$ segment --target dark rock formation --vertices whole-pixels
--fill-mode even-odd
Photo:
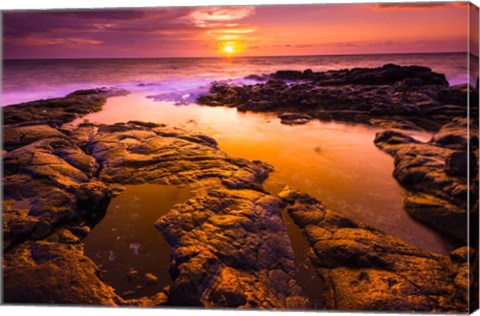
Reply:
[[[202,135],[189,134],[184,131],[155,124],[136,122],[130,122],[104,126],[91,126],[90,132],[84,128],[81,133],[93,134],[88,143],[88,150],[101,166],[97,177],[102,181],[129,184],[147,183],[170,184],[190,183],[207,178],[219,178],[224,185],[230,188],[239,188],[256,187],[266,179],[272,167],[259,161],[252,162],[244,159],[232,159],[219,150],[215,140],[209,137]],[[82,138],[84,136],[76,136],[76,132],[72,132],[73,137]]]
[[[109,199],[109,189],[105,184],[93,178],[92,174],[96,171],[97,164],[93,158],[85,153],[77,146],[64,138],[53,137],[36,141],[12,151],[4,156],[4,215],[4,242],[7,247],[28,238],[38,239],[48,236],[58,225],[63,224],[75,223],[82,217],[95,217],[95,211],[104,207]]]
[[[302,229],[311,247],[310,256],[318,272],[324,281],[324,304],[327,309],[349,310],[428,311],[441,312],[466,311],[468,285],[466,248],[461,248],[454,251],[450,257],[425,252],[379,230],[353,221],[330,210],[318,200],[304,193],[286,190],[280,193],[280,197],[287,203],[287,209],[297,225]]]
[[[250,190],[227,190],[219,188],[211,188],[182,204],[174,207],[168,214],[157,221],[156,226],[161,230],[172,247],[172,264],[171,269],[174,280],[171,290],[171,304],[183,306],[230,307],[280,309],[308,308],[308,300],[303,296],[299,287],[294,280],[295,267],[294,255],[281,214],[281,202],[270,195]]]
[[[348,70],[331,71],[315,73],[309,69],[302,72],[289,70],[279,71],[271,75],[274,78],[286,80],[310,80],[315,81],[323,85],[348,85],[352,84],[371,85],[392,85],[401,81],[407,81],[411,85],[441,85],[448,86],[448,82],[443,74],[434,73],[430,68],[417,66],[400,66],[392,64],[387,64],[382,67],[376,68],[356,68]]]
[[[415,66],[403,67],[395,65],[386,65],[378,68],[359,68],[348,70],[331,71],[314,73],[310,70],[300,71],[279,71],[271,75],[272,80],[254,85],[235,86],[220,82],[213,82],[209,95],[199,97],[197,101],[201,104],[213,106],[227,106],[236,107],[241,111],[270,112],[282,113],[287,112],[306,115],[323,120],[336,120],[358,122],[370,124],[389,122],[392,127],[415,129],[439,130],[440,126],[447,123],[454,117],[467,117],[467,97],[470,92],[471,108],[471,117],[478,115],[478,91],[462,86],[449,87],[444,75],[432,72],[429,68]],[[294,82],[287,84],[285,80]]]
[[[311,116],[305,114],[293,113],[283,113],[279,115],[282,124],[291,125],[305,124],[313,119]]]
[[[266,74],[259,75],[255,74],[252,74],[245,77],[243,78],[245,79],[259,81],[266,81],[270,79],[271,79],[270,75]]]
[[[3,275],[4,293],[3,301],[9,303],[48,304],[59,304],[108,305],[118,305],[123,301],[112,288],[103,283],[98,276],[98,267],[84,254],[78,238],[75,244],[45,241],[28,241],[16,247],[4,255]]]
[[[376,135],[375,144],[395,157],[395,169],[393,175],[409,192],[404,199],[405,209],[415,218],[455,238],[466,241],[468,224],[467,219],[467,194],[475,206],[475,194],[478,190],[476,183],[467,184],[467,169],[471,172],[470,176],[474,178],[478,176],[478,130],[473,119],[471,123],[471,133],[469,139],[466,119],[457,118],[439,130],[428,143],[422,143],[400,132],[390,131],[381,132]],[[471,221],[478,219],[478,213],[472,206]],[[473,147],[469,155],[467,149],[468,142]],[[467,163],[468,154],[470,165],[470,170]]]
[[[100,111],[107,98],[116,95],[124,95],[129,92],[123,90],[119,90],[102,88],[100,89],[82,90],[74,92],[62,98],[35,101],[19,104],[11,105],[3,108],[3,116],[4,124],[11,124],[25,122],[31,123],[36,121],[58,126],[64,123],[73,121],[77,117],[90,113]]]

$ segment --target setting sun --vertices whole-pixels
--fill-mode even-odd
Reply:
[[[235,51],[235,49],[233,45],[229,44],[228,44],[224,46],[223,45],[222,49],[224,53],[228,56],[231,56]]]

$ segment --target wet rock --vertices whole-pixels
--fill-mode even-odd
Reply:
[[[215,140],[202,135],[192,135],[178,129],[174,129],[154,124],[155,127],[140,125],[136,122],[130,122],[100,127],[89,143],[89,149],[100,165],[99,179],[106,182],[127,184],[146,183],[171,184],[190,183],[208,178],[219,178],[227,186],[231,188],[245,188],[264,181],[273,168],[259,161],[253,162],[243,159],[232,159],[218,149]]]
[[[61,243],[70,244],[76,244],[80,243],[80,238],[71,232],[70,230],[62,228],[62,229],[59,230],[58,235],[59,239],[57,240]]]
[[[409,121],[405,121],[400,119],[395,120],[375,119],[370,119],[368,123],[374,126],[378,126],[389,129],[394,129],[413,130],[417,130],[422,131],[423,129],[418,126],[414,123]]]
[[[6,302],[12,303],[73,304],[116,305],[121,303],[121,299],[97,277],[98,271],[95,265],[83,255],[80,238],[87,234],[75,234],[75,230],[83,230],[77,224],[89,216],[106,208],[104,202],[108,200],[108,189],[106,185],[92,178],[92,168],[96,162],[71,141],[61,132],[49,126],[38,125],[29,126],[25,125],[20,128],[21,132],[33,131],[30,136],[14,144],[16,148],[4,156],[4,201],[16,201],[12,204],[8,203],[3,213],[4,229],[4,284],[9,293],[4,298]]]
[[[445,171],[448,175],[455,176],[466,176],[468,171],[469,164],[468,161],[470,161],[470,167],[475,169],[475,159],[474,155],[469,156],[466,151],[455,151],[450,154],[446,159],[445,166]]]
[[[444,125],[432,138],[432,143],[436,145],[452,149],[465,150],[467,149],[468,144],[471,144],[473,148],[478,148],[479,139],[478,138],[478,121],[473,120],[469,122],[466,118],[458,118],[453,120],[449,123]],[[467,132],[470,125],[471,131],[470,133]]]
[[[392,85],[398,83],[408,86],[416,86],[431,85],[448,86],[448,82],[444,75],[432,72],[431,68],[415,66],[400,66],[392,64],[387,64],[382,67],[374,68],[356,68],[348,70],[329,71],[325,72],[315,73],[309,69],[302,72],[293,70],[284,70],[278,71],[271,75],[272,77],[284,80],[292,80],[313,79],[324,85],[345,85],[352,84],[375,85]]]
[[[476,250],[471,247],[464,246],[466,247],[461,247],[456,249],[450,253],[450,257],[452,262],[460,263],[460,264],[472,261],[476,254]]]
[[[105,202],[109,199],[107,186],[91,177],[91,172],[88,167],[95,164],[92,159],[71,142],[63,138],[45,138],[11,151],[4,157],[5,177],[4,193],[5,198],[19,201],[26,199],[32,199],[24,211],[12,209],[6,217],[8,229],[6,239],[12,238],[11,242],[22,239],[26,235],[30,235],[34,240],[44,238],[54,230],[56,226],[75,223],[82,217],[93,215],[97,210],[105,207]],[[62,155],[67,150],[75,155]],[[32,223],[25,226],[18,226],[19,223]]]
[[[133,268],[129,269],[129,270],[126,275],[127,280],[131,281],[131,280],[135,279],[138,275],[139,272],[136,269]]]
[[[73,234],[81,239],[83,239],[89,233],[91,229],[88,226],[84,225],[85,226],[81,226],[67,227],[72,233]]]
[[[12,150],[45,138],[66,138],[66,135],[61,132],[57,129],[53,128],[48,125],[42,124],[44,125],[31,125],[27,126],[7,125],[3,127],[4,145],[7,149]]]
[[[459,103],[444,96],[457,93],[465,96],[468,91],[448,86],[444,75],[432,72],[430,68],[414,66],[405,67],[394,65],[387,65],[377,68],[358,68],[354,69],[322,72],[314,72],[308,69],[302,72],[293,70],[281,71],[271,74],[271,77],[277,79],[252,85],[235,86],[221,82],[213,82],[209,95],[199,97],[197,103],[213,106],[224,106],[237,107],[239,111],[269,112],[282,113],[288,112],[300,115],[307,115],[323,120],[337,120],[387,126],[391,128],[437,130],[443,124],[449,123],[453,117],[466,117],[466,103]],[[478,115],[478,110],[471,109],[472,116]],[[288,85],[285,80],[291,81]]]
[[[400,132],[389,130],[388,130],[376,134],[374,141],[377,146],[382,146],[382,149],[387,150],[388,150],[388,145],[414,144],[418,144],[419,142],[412,137]]]
[[[4,254],[3,271],[4,301],[8,303],[35,304],[60,304],[117,305],[123,301],[112,289],[101,281],[98,276],[99,272],[97,267],[88,257],[84,256],[81,250],[71,245],[41,241],[24,243],[16,247],[11,251]]]
[[[458,105],[462,106],[466,108],[470,99],[470,103],[471,111],[478,111],[478,107],[479,97],[478,90],[473,89],[467,84],[463,84],[444,88],[437,92],[436,99],[443,103],[447,104]],[[463,116],[466,117],[466,115]]]
[[[30,235],[32,239],[41,239],[49,235],[52,230],[50,223],[45,221],[39,220],[36,224],[33,228],[33,229]]]
[[[86,148],[88,144],[93,137],[97,132],[98,131],[98,127],[94,125],[89,123],[90,124],[81,124],[77,127],[73,127],[70,129],[68,131],[69,138],[74,141],[81,148]],[[65,130],[64,126],[63,129]]]
[[[431,85],[448,86],[448,82],[443,74],[434,73],[430,68],[417,66],[400,66],[392,64],[387,64],[382,67],[376,68],[355,68],[350,70],[340,71],[336,71],[326,72],[329,76],[328,79],[324,80],[323,84],[337,85],[354,84],[391,85],[401,81],[410,80],[409,85],[425,85],[429,84]]]
[[[7,208],[3,208],[3,230],[2,228],[3,237],[4,248],[8,248],[13,244],[20,242],[28,238],[32,233],[36,227],[37,223],[39,223],[39,219],[28,215],[28,211]]]
[[[473,193],[477,191],[474,183],[467,185],[467,154],[463,149],[468,145],[467,120],[457,118],[451,123],[445,125],[433,136],[432,140],[426,143],[421,143],[402,133],[391,131],[385,131],[377,134],[374,142],[379,147],[395,157],[395,163],[394,177],[410,192],[404,196],[404,205],[407,212],[417,219],[455,238],[462,240],[467,240],[467,196],[470,190],[472,201],[476,201]],[[472,153],[470,158],[472,163],[470,170],[472,180],[479,174],[476,166],[477,156]],[[472,128],[470,139],[476,138],[476,128]],[[472,219],[476,218],[477,214],[472,213]],[[476,146],[471,140],[474,151]]]
[[[404,209],[414,218],[440,231],[460,240],[466,240],[468,221],[467,215],[465,209],[456,206],[443,199],[441,199],[429,194],[419,193],[408,193],[404,195]]]
[[[352,221],[330,210],[318,200],[304,193],[290,190],[281,193],[282,199],[288,204],[286,208],[296,224],[304,231],[312,250],[310,256],[318,272],[324,280],[324,300],[325,308],[343,310],[412,311],[465,312],[467,296],[461,291],[463,283],[453,281],[461,277],[466,264],[453,263],[448,257],[426,252],[369,226]]]
[[[244,78],[244,79],[260,81],[266,81],[270,79],[271,77],[267,74],[258,75],[256,74],[252,74],[245,77]]]
[[[288,70],[280,70],[271,75],[273,76],[272,77],[279,79],[286,80],[296,80],[303,79],[304,77],[302,71]]]
[[[158,284],[158,278],[154,275],[151,273],[146,273],[144,274],[145,284],[147,286],[151,286],[156,284],[157,282]]]
[[[288,113],[283,113],[279,115],[282,124],[291,125],[300,125],[305,124],[314,119],[310,116],[305,114],[294,113],[290,113],[286,112]]]
[[[42,100],[7,106],[3,108],[3,112],[4,124],[12,124],[16,123],[38,121],[42,122],[59,121],[63,123],[69,122],[86,114],[100,111],[108,96],[123,95],[127,93],[125,90],[108,89],[98,88],[100,89],[83,90],[77,91],[70,94],[63,98]]]
[[[168,296],[164,293],[162,292],[155,295],[155,296],[151,298],[152,303],[151,306],[160,306],[167,305],[168,301]]]
[[[169,304],[188,306],[260,308],[308,308],[308,300],[301,294],[301,290],[294,280],[295,268],[293,252],[280,211],[281,203],[278,199],[266,194],[250,190],[227,190],[219,188],[210,188],[198,193],[195,197],[171,209],[169,213],[158,220],[155,225],[164,235],[172,248],[172,268],[174,281],[170,291]]]

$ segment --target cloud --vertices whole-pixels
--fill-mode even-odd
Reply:
[[[213,30],[206,32],[209,34],[247,34],[255,32],[258,29],[255,27],[248,27],[244,28],[235,28],[219,29]]]
[[[12,39],[7,39],[5,43],[17,44],[31,46],[49,46],[60,45],[72,47],[81,47],[93,45],[100,45],[104,41],[87,38],[72,37],[68,38],[53,38],[31,37],[24,37],[26,38]]]
[[[9,58],[17,58],[21,56],[36,56],[55,55],[62,51],[68,52],[73,56],[90,56],[94,50],[104,55],[129,55],[162,55],[166,51],[183,51],[185,55],[208,54],[203,51],[205,42],[211,43],[208,49],[213,50],[227,43],[235,44],[239,51],[256,40],[252,35],[257,31],[256,27],[244,23],[244,19],[255,14],[255,6],[239,6],[237,7],[195,7],[173,8],[81,10],[7,12],[3,14],[3,32],[4,54]]]
[[[251,6],[243,6],[239,7],[218,7],[198,8],[193,10],[190,14],[188,18],[191,18],[194,24],[199,27],[203,28],[210,27],[225,25],[226,24],[243,19],[252,15],[255,13],[255,7]]]
[[[196,29],[204,30],[206,35],[213,41],[216,42],[216,47],[221,47],[227,43],[234,44],[238,47],[244,47],[245,43],[253,40],[254,38],[249,35],[257,31],[257,27],[245,24],[242,20],[255,14],[255,7],[251,6],[241,6],[237,7],[208,7],[194,8],[189,15],[181,19],[193,25]]]
[[[259,47],[261,46],[254,46],[254,49],[267,48],[294,48],[292,49],[301,48],[324,47],[342,47],[340,48],[349,47],[357,47],[358,45],[357,43],[347,42],[334,42],[332,43],[327,43],[305,44],[286,44],[274,45]]]
[[[222,35],[217,37],[217,40],[222,41],[231,41],[239,39],[239,36],[237,35]]]
[[[71,19],[88,20],[102,20],[125,21],[139,19],[145,17],[146,13],[144,11],[136,9],[119,9],[115,10],[89,9],[91,10],[69,11],[59,11],[45,12],[40,14],[51,17],[57,17],[60,15],[67,18]]]
[[[205,34],[215,37],[233,37],[255,32],[256,28],[239,24],[240,20],[255,13],[255,7],[213,7],[201,8],[176,8],[142,9],[96,10],[66,11],[8,12],[4,14],[4,37],[11,39],[39,38],[38,43],[49,43],[48,38],[57,38],[53,42],[57,41],[62,35],[72,38],[83,38],[100,39],[108,42],[109,37],[121,36],[125,37],[151,34],[159,38],[173,38],[180,34],[186,38],[196,35]],[[37,42],[24,40],[25,46]]]
[[[154,32],[155,30],[162,29],[193,28],[180,19],[190,14],[191,9],[177,8],[175,9],[167,8],[165,9],[131,10],[93,10],[73,11],[35,12],[10,12],[4,13],[4,35],[12,37],[25,37],[34,34],[59,33],[57,32],[68,31],[76,33],[96,33],[108,31],[130,32]]]

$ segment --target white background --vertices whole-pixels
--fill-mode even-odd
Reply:
[[[180,0],[172,1],[152,0],[79,0],[70,2],[50,0],[0,0],[0,10],[21,9],[77,8],[130,7],[186,6],[205,5],[237,5],[260,4],[299,4],[322,3],[360,3],[368,1],[354,0],[245,0]],[[92,315],[113,316],[144,316],[163,315],[168,316],[172,315],[185,316],[190,315],[201,316],[213,315],[222,316],[282,316],[316,315],[312,312],[288,312],[254,311],[213,310],[195,309],[175,309],[171,308],[165,309],[115,308],[62,307],[22,307],[2,306],[0,309],[0,315],[14,315],[16,316],[32,314],[37,315],[42,315],[46,314],[54,316],[88,316]],[[347,312],[338,313],[329,312],[328,315],[354,315]],[[402,1],[382,0],[380,1],[369,1],[370,2],[400,2]],[[363,313],[363,315],[383,315],[380,313]],[[437,1],[415,1],[410,0],[402,2],[435,2]],[[473,0],[472,2],[480,7],[480,0]]]

